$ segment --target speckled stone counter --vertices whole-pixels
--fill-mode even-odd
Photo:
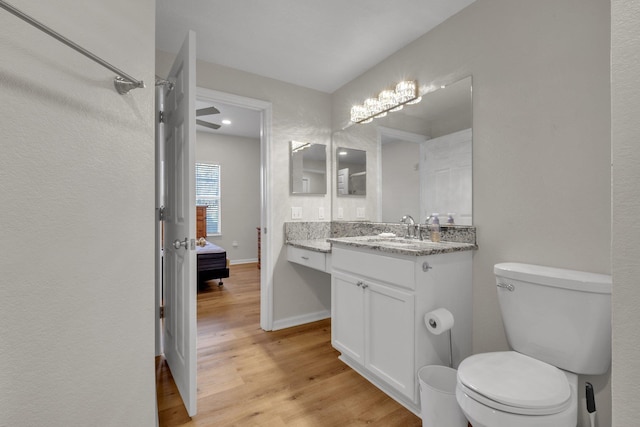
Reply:
[[[331,244],[325,239],[316,239],[314,240],[295,240],[287,241],[287,244],[291,246],[314,251],[318,252],[329,253],[331,252]]]
[[[357,222],[342,221],[333,221],[331,224],[331,238],[335,238],[365,236],[376,236],[382,233],[392,233],[399,237],[404,237],[407,229],[407,225],[396,223]],[[475,227],[471,226],[441,224],[441,241],[476,244],[476,232]]]
[[[330,236],[331,222],[287,222],[284,224],[285,244],[304,249],[326,253],[331,253],[331,245],[326,241]]]
[[[389,253],[414,256],[420,256],[477,249],[475,227],[471,226],[447,225],[441,225],[441,242],[435,243],[428,240],[404,239],[406,231],[406,225],[395,223],[354,222],[335,221],[331,222],[288,222],[284,224],[285,243],[294,247],[325,253],[331,253],[331,243],[344,244],[350,246],[370,249]],[[380,233],[392,233],[397,237],[379,237]]]
[[[428,240],[408,239],[395,237],[363,236],[361,237],[331,238],[327,240],[332,244],[340,244],[352,247],[368,249],[393,254],[413,256],[422,256],[463,251],[477,249],[476,244],[453,242],[443,241],[436,243]]]

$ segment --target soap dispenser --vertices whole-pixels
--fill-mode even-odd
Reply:
[[[440,234],[440,224],[438,216],[440,214],[436,213],[432,213],[431,217],[432,219],[431,226],[429,227],[430,233],[430,240],[433,242],[440,242],[441,237]]]
[[[453,215],[455,215],[455,213],[448,213],[448,215],[447,224],[452,225],[454,225],[454,219]]]

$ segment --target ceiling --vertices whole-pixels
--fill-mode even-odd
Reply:
[[[221,125],[220,129],[214,130],[204,126],[196,125],[196,130],[208,133],[258,139],[260,136],[260,126],[261,128],[260,114],[258,111],[221,103],[213,103],[206,101],[196,99],[196,110],[212,106],[215,106],[220,112],[219,114],[200,116],[197,119],[216,124]],[[231,124],[223,124],[221,120],[229,120]]]
[[[335,0],[192,0],[186,1],[156,0],[156,48],[171,53],[177,53],[189,28],[196,32],[197,59],[218,64],[329,93],[341,87],[473,2],[474,0]]]
[[[177,53],[188,30],[196,31],[196,53],[198,59],[328,93],[332,93],[476,0],[268,0],[191,0],[187,2],[171,0],[156,0],[156,49],[171,53]],[[224,106],[215,104],[222,114]]]

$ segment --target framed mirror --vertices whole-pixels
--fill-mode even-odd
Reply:
[[[337,174],[336,180],[337,184],[336,189],[337,196],[366,196],[366,180],[367,176],[366,151],[357,149],[338,147],[336,151],[337,166],[336,170]]]
[[[327,191],[327,162],[326,145],[321,144],[297,141],[291,141],[290,146],[290,172],[291,194],[311,194],[324,195]]]

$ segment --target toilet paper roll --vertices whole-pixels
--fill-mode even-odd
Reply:
[[[440,335],[442,333],[451,329],[454,325],[454,318],[451,312],[444,308],[439,308],[425,314],[424,319],[427,329],[432,333],[436,335]]]

